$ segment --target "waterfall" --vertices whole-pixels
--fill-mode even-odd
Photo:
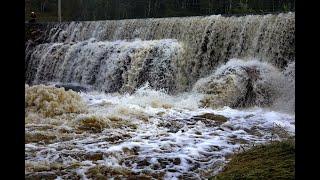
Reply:
[[[108,178],[163,179],[207,179],[219,173],[233,153],[253,145],[295,137],[295,13],[289,13],[264,15],[250,15],[238,17],[226,17],[219,15],[191,17],[73,22],[37,24],[27,32],[28,36],[25,45],[25,100],[25,150],[26,178],[85,179]]]
[[[267,63],[284,72],[288,65],[295,61],[295,13],[260,15],[250,15],[238,17],[226,17],[219,15],[192,17],[136,19],[124,20],[91,21],[77,22],[67,22],[59,24],[48,24],[41,35],[42,43],[35,43],[29,40],[26,44],[26,83],[30,84],[53,83],[72,83],[89,87],[94,90],[108,92],[131,92],[148,82],[152,88],[165,90],[169,93],[174,93],[190,91],[198,80],[211,75],[213,71],[233,58],[242,59],[255,59],[261,62]]]
[[[136,40],[131,42],[125,41],[98,41],[91,39],[87,41],[82,41],[75,43],[55,43],[41,44],[34,48],[34,52],[31,56],[30,67],[35,68],[25,74],[28,79],[32,79],[34,83],[43,83],[53,81],[67,83],[77,83],[85,85],[89,85],[101,91],[111,92],[124,91],[124,92],[131,91],[142,85],[146,80],[150,81],[152,87],[159,88],[166,88],[168,91],[174,88],[175,82],[176,62],[182,50],[182,45],[175,40],[160,40],[146,41]]]

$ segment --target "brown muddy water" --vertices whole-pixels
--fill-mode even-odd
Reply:
[[[39,178],[52,179],[205,179],[217,173],[228,162],[230,155],[238,151],[256,144],[272,140],[280,140],[294,135],[295,126],[294,125],[295,119],[294,115],[276,112],[268,109],[254,108],[238,110],[227,107],[218,108],[214,110],[210,108],[201,108],[202,94],[192,93],[184,93],[176,96],[172,96],[160,91],[153,90],[147,85],[139,89],[134,94],[106,94],[97,92],[79,93],[49,86],[41,85],[37,86],[26,86],[26,113],[25,120],[26,132],[25,153],[25,179],[35,179]]]

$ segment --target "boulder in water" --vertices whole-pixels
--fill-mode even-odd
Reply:
[[[206,113],[204,114],[191,117],[194,119],[204,119],[211,120],[221,123],[227,122],[228,120],[228,118],[224,116],[211,113]]]
[[[87,90],[87,88],[79,85],[65,84],[58,84],[56,85],[55,86],[55,87],[60,88],[64,88],[66,91],[71,90],[77,92],[86,92]]]

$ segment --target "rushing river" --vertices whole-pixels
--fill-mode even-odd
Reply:
[[[201,17],[172,18],[87,22],[74,22],[58,24],[49,24],[42,35],[42,43],[38,44],[30,40],[26,42],[26,123],[25,164],[26,178],[32,179],[38,177],[49,179],[174,179],[205,179],[214,175],[229,161],[232,154],[265,142],[287,138],[295,134],[294,96],[295,92],[294,12],[285,14],[232,17],[213,16]],[[57,86],[75,90],[65,91]]]

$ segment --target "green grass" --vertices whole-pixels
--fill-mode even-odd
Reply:
[[[212,180],[231,179],[269,179],[295,179],[295,145],[294,140],[288,140],[281,142],[274,142],[264,145],[257,146],[242,153],[237,154],[233,156],[231,160],[223,170],[223,171],[216,176],[211,178]]]

